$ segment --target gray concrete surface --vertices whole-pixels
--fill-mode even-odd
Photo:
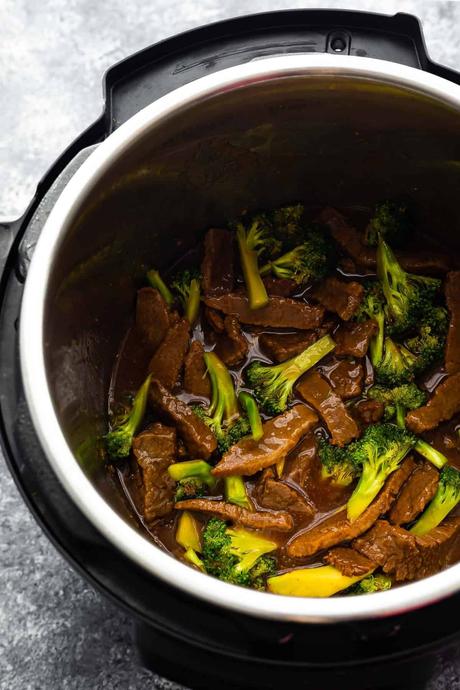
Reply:
[[[352,2],[292,0],[160,0],[113,0],[107,3],[82,0],[0,0],[0,218],[14,218],[21,214],[42,174],[62,149],[99,114],[101,107],[101,76],[106,68],[130,53],[158,40],[188,28],[243,13],[293,7],[347,7],[392,13],[403,10],[422,17],[429,50],[433,58],[460,70],[460,2],[415,0]],[[68,566],[43,535],[24,505],[0,456],[0,690],[69,690],[161,688],[171,690],[178,687],[138,667],[131,641],[130,621],[89,587]],[[460,690],[460,669],[448,667],[441,669],[428,690]]]

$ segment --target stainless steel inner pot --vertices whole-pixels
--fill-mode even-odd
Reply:
[[[327,622],[390,615],[431,603],[460,589],[460,564],[432,577],[379,594],[330,600],[283,597],[234,587],[197,572],[167,555],[144,537],[119,494],[110,486],[94,457],[94,443],[105,427],[109,375],[118,345],[132,312],[135,294],[147,265],[164,266],[193,244],[205,227],[222,224],[240,212],[300,200],[308,204],[362,204],[401,194],[413,198],[421,231],[431,233],[453,251],[460,251],[458,190],[460,179],[460,87],[440,78],[389,62],[356,57],[312,54],[269,58],[217,72],[189,84],[156,101],[129,120],[95,150],[70,181],[55,206],[38,241],[26,283],[20,323],[20,355],[26,395],[36,429],[49,461],[71,498],[112,544],[157,577],[215,604],[259,617],[310,622]]]

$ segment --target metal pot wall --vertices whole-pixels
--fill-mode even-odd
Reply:
[[[431,604],[460,591],[460,564],[425,580],[367,597],[339,597],[332,600],[297,599],[240,589],[208,577],[171,558],[143,536],[116,486],[93,461],[94,442],[105,428],[107,391],[113,358],[130,316],[135,293],[147,265],[164,266],[194,244],[203,228],[221,224],[239,212],[299,200],[310,206],[366,204],[403,193],[414,201],[420,227],[452,251],[459,251],[457,190],[460,179],[460,85],[408,65],[348,55],[298,53],[254,60],[221,70],[172,91],[128,119],[87,157],[62,191],[42,229],[27,274],[20,319],[20,360],[27,409],[45,456],[46,472],[51,472],[67,495],[70,517],[74,507],[121,568],[117,594],[129,607],[136,597],[122,588],[131,567],[148,589],[150,581],[157,592],[167,586],[168,595],[200,608],[208,637],[216,621],[238,621],[246,630],[258,625],[256,635],[273,646],[287,630],[318,630],[318,640],[333,626],[336,634],[348,620],[355,644],[360,635],[391,638],[395,618],[403,613],[414,638],[412,610]],[[168,628],[168,612],[157,599],[157,615]],[[257,618],[271,621],[269,627],[259,627]],[[259,657],[259,649],[248,654]]]

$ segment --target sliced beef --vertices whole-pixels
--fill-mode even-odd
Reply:
[[[283,478],[293,482],[304,489],[308,479],[312,473],[316,458],[317,450],[317,440],[314,433],[308,433],[291,454],[285,466],[283,474]]]
[[[283,297],[289,297],[295,293],[298,289],[298,286],[295,281],[288,279],[283,279],[270,276],[262,278],[265,285],[268,295],[278,296]]]
[[[167,304],[157,289],[145,287],[139,290],[137,294],[136,309],[136,327],[138,332],[146,343],[155,351],[166,335],[169,325],[169,317]]]
[[[292,516],[288,512],[282,511],[252,511],[233,504],[215,500],[205,499],[191,499],[176,503],[175,508],[179,510],[189,510],[209,513],[253,529],[270,529],[280,531],[289,531],[293,529],[294,523]]]
[[[335,393],[343,400],[349,399],[361,395],[364,383],[364,372],[363,365],[359,362],[347,359],[343,359],[333,368],[328,369],[325,375],[332,387]]]
[[[204,348],[201,342],[194,340],[191,344],[185,360],[184,369],[184,381],[183,383],[185,391],[193,395],[203,397],[210,398],[211,394],[211,384],[204,359]]]
[[[373,562],[352,548],[344,547],[337,547],[325,553],[324,561],[338,570],[344,575],[348,577],[356,577],[366,575],[374,570],[376,566]]]
[[[384,405],[382,402],[375,400],[369,399],[361,401],[354,406],[353,411],[355,418],[357,418],[358,422],[365,426],[377,423],[381,420],[384,414]]]
[[[250,309],[248,300],[245,295],[234,293],[216,297],[205,297],[204,301],[207,306],[227,314],[232,314],[242,323],[255,325],[276,327],[295,328],[301,330],[308,330],[317,328],[320,324],[324,315],[324,308],[318,305],[310,305],[293,299],[273,296],[269,300],[268,305],[256,310]]]
[[[334,277],[329,277],[324,280],[314,289],[313,294],[314,298],[318,301],[329,311],[336,313],[342,320],[347,321],[355,314],[361,303],[364,293],[364,287],[359,283],[354,281],[348,282],[342,281]]]
[[[448,273],[445,288],[446,301],[450,314],[450,323],[447,338],[447,342],[445,360],[445,365],[446,371],[450,374],[454,374],[460,371],[460,271],[457,271]]]
[[[439,478],[439,473],[430,462],[424,461],[419,463],[402,488],[400,493],[389,514],[389,518],[392,523],[397,525],[406,524],[415,519],[424,509],[434,496],[437,489]]]
[[[376,270],[376,249],[363,244],[362,235],[356,228],[352,226],[340,212],[333,208],[327,207],[319,215],[318,220],[328,228],[337,243],[345,253],[351,256],[358,265],[370,270]],[[404,269],[409,272],[424,274],[442,274],[449,270],[451,263],[450,257],[444,253],[436,253],[430,250],[411,253],[396,250],[397,258]]]
[[[215,333],[223,333],[225,329],[224,320],[221,314],[217,311],[206,306],[204,311],[205,317],[207,322],[211,327]]]
[[[169,328],[163,340],[150,361],[148,369],[152,376],[163,384],[167,390],[172,390],[177,382],[180,374],[189,345],[189,322],[185,319],[181,319]]]
[[[460,531],[460,517],[449,517],[440,525],[422,537],[415,536],[401,527],[393,525],[384,520],[377,521],[371,530],[353,542],[353,547],[361,553],[382,567],[383,571],[392,575],[398,581],[418,579],[432,575],[451,564],[456,554],[456,544]]]
[[[343,446],[353,439],[358,437],[360,433],[358,425],[345,406],[341,399],[333,390],[327,381],[320,375],[318,371],[313,370],[303,376],[297,386],[297,392],[305,401],[317,410],[331,433],[331,443],[335,445]]]
[[[456,414],[460,412],[460,372],[450,376],[442,381],[435,390],[434,393],[426,405],[411,411],[406,416],[406,423],[410,430],[417,434],[436,428],[441,422],[450,420]]]
[[[248,342],[243,334],[237,318],[231,315],[226,315],[224,321],[224,332],[218,335],[216,341],[216,346],[214,351],[227,367],[231,367],[236,366],[244,360],[248,352],[249,347]]]
[[[276,480],[273,476],[273,472],[270,467],[266,472],[268,472],[261,480],[257,489],[257,501],[260,506],[272,510],[286,510],[292,513],[302,515],[303,518],[308,517],[312,517],[314,513],[314,509],[298,491],[283,481]]]
[[[264,435],[259,441],[255,441],[251,438],[242,439],[227,451],[213,470],[213,474],[217,476],[242,475],[251,475],[284,459],[289,452],[293,449],[304,435],[317,424],[318,419],[315,413],[304,405],[298,404],[282,414],[269,420],[263,424]]]
[[[343,356],[364,357],[367,353],[371,339],[377,334],[378,330],[377,324],[373,319],[359,323],[349,322],[341,325],[334,334],[334,339],[336,343],[336,347],[334,352],[336,356]]]
[[[234,286],[234,233],[224,229],[217,229],[211,228],[206,234],[204,242],[204,256],[201,267],[202,277],[202,289],[205,295],[218,295],[231,292]]]
[[[180,436],[183,440],[191,457],[206,459],[216,450],[217,444],[216,439],[206,424],[194,414],[192,410],[183,402],[168,392],[166,388],[157,380],[153,380],[151,384],[149,394],[150,400],[155,410],[169,422],[175,426]]]
[[[175,460],[177,446],[176,441],[176,432],[174,428],[168,427],[156,422],[133,439],[133,452],[142,472],[144,491],[143,517],[148,522],[158,517],[166,515],[173,509],[174,501],[175,482],[170,478],[167,469]]]
[[[382,515],[388,511],[399,492],[401,487],[413,471],[416,463],[408,457],[397,470],[390,475],[381,491],[370,505],[353,523],[347,519],[346,507],[340,510],[308,530],[294,536],[287,546],[288,555],[297,558],[311,556],[318,552],[354,538],[367,531],[376,521]]]
[[[280,363],[285,361],[301,353],[320,338],[327,334],[332,328],[332,324],[328,323],[315,330],[309,331],[303,331],[295,333],[262,333],[258,340],[260,348],[272,361]]]

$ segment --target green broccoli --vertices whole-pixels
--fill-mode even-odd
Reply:
[[[147,272],[147,278],[150,284],[153,288],[157,289],[169,307],[174,303],[174,297],[172,293],[163,280],[158,270],[152,269]]]
[[[105,444],[109,456],[114,459],[121,458],[129,456],[133,439],[143,420],[146,408],[147,400],[151,379],[150,374],[139,389],[134,398],[131,411],[119,419],[109,433],[104,436]]]
[[[365,239],[366,244],[370,246],[376,247],[380,237],[392,245],[396,247],[402,246],[409,236],[412,229],[411,222],[407,205],[403,202],[389,201],[384,201],[376,205],[374,214],[366,228]]]
[[[335,348],[335,341],[327,334],[314,343],[300,354],[278,365],[267,365],[257,361],[250,364],[246,371],[246,378],[249,385],[252,389],[260,406],[269,414],[277,414],[283,412],[286,408],[294,386],[297,380],[307,371]]]
[[[392,387],[399,386],[413,381],[417,370],[417,357],[404,346],[393,341],[390,337],[385,337],[383,347],[383,356],[381,362],[374,367],[374,375],[377,382],[385,386]]]
[[[416,326],[433,307],[433,300],[441,285],[441,280],[407,273],[402,269],[392,251],[385,241],[380,237],[377,252],[377,273],[381,283],[386,303],[385,310],[388,330],[390,334],[401,334]]]
[[[389,423],[382,423],[367,427],[362,437],[348,445],[347,452],[350,459],[361,472],[359,481],[347,504],[348,520],[353,521],[361,515],[377,495],[383,486],[388,476],[397,469],[404,458],[415,444],[416,440],[414,436],[404,429]]]
[[[193,326],[199,314],[200,302],[200,293],[201,273],[196,269],[187,269],[176,275],[171,284],[171,288],[177,293],[182,306],[184,310],[184,313],[191,326]]]
[[[371,574],[367,576],[348,590],[348,594],[354,595],[372,593],[380,591],[386,591],[392,587],[392,581],[390,577],[381,573],[376,574]]]
[[[396,414],[396,423],[401,427],[405,426],[404,418],[407,410],[415,409],[425,404],[428,395],[423,391],[414,383],[388,388],[381,385],[374,385],[368,391],[368,397],[381,402],[385,405],[385,421],[392,419]]]
[[[418,437],[414,449],[421,455],[439,469],[442,469],[448,462],[448,458],[442,453],[432,446],[426,441]]]
[[[261,417],[255,400],[250,394],[245,391],[241,391],[238,396],[238,400],[241,406],[246,413],[251,430],[252,437],[255,441],[259,441],[264,435]]]
[[[252,511],[252,505],[248,497],[245,484],[243,479],[241,476],[233,475],[224,478],[224,493],[226,501]]]
[[[242,222],[236,223],[236,234],[239,250],[241,265],[248,295],[250,309],[256,310],[268,304],[268,295],[259,270],[259,258],[272,255],[281,249],[280,243],[274,238],[271,225],[267,217],[262,214],[251,219],[248,227],[244,226]]]
[[[357,467],[348,457],[347,449],[336,446],[333,446],[324,439],[321,439],[319,443],[319,456],[321,463],[321,474],[323,479],[328,479],[334,484],[338,486],[347,486],[355,480],[358,475]]]
[[[305,229],[302,221],[304,212],[304,207],[301,203],[295,205],[285,206],[274,210],[270,215],[274,236],[279,240],[286,249],[291,249],[303,242],[305,238]]]
[[[446,466],[441,471],[437,490],[435,495],[428,506],[410,530],[410,532],[417,536],[421,536],[429,532],[440,524],[449,513],[456,507],[460,500],[460,472],[455,468],[451,466]]]
[[[266,577],[273,574],[275,569],[275,561],[265,555],[279,548],[277,543],[260,536],[256,533],[240,528],[230,528],[220,518],[211,518],[208,523],[202,535],[203,546],[202,551],[203,562],[207,573],[227,582],[244,586],[264,589]]]
[[[279,278],[294,280],[299,285],[305,283],[311,279],[318,279],[323,277],[327,274],[330,264],[330,245],[327,241],[325,235],[318,231],[309,231],[303,242],[279,257],[265,264],[260,270],[260,275],[263,276],[272,273]]]
[[[212,467],[206,462],[202,460],[191,460],[171,464],[168,468],[168,473],[173,480],[177,482],[177,487],[175,496],[175,500],[179,501],[204,495],[215,486],[216,480],[211,473]]]
[[[378,326],[378,332],[372,339],[369,347],[371,363],[376,368],[381,362],[383,357],[384,347],[385,317],[384,311],[383,294],[379,283],[374,281],[367,284],[365,290],[365,294],[357,313],[355,319],[360,322],[370,319],[374,320]]]
[[[432,365],[443,358],[448,326],[448,319],[447,310],[441,307],[437,307],[430,311],[426,320],[417,329],[417,335],[407,340],[406,344],[410,351],[414,353],[417,357],[416,368],[416,373],[422,373]]]
[[[211,381],[212,397],[210,407],[206,409],[200,405],[192,406],[194,413],[202,419],[210,428],[217,438],[219,452],[224,452],[242,437],[250,433],[251,429],[249,422],[246,417],[240,415],[232,378],[227,368],[214,352],[206,352],[204,358]]]

